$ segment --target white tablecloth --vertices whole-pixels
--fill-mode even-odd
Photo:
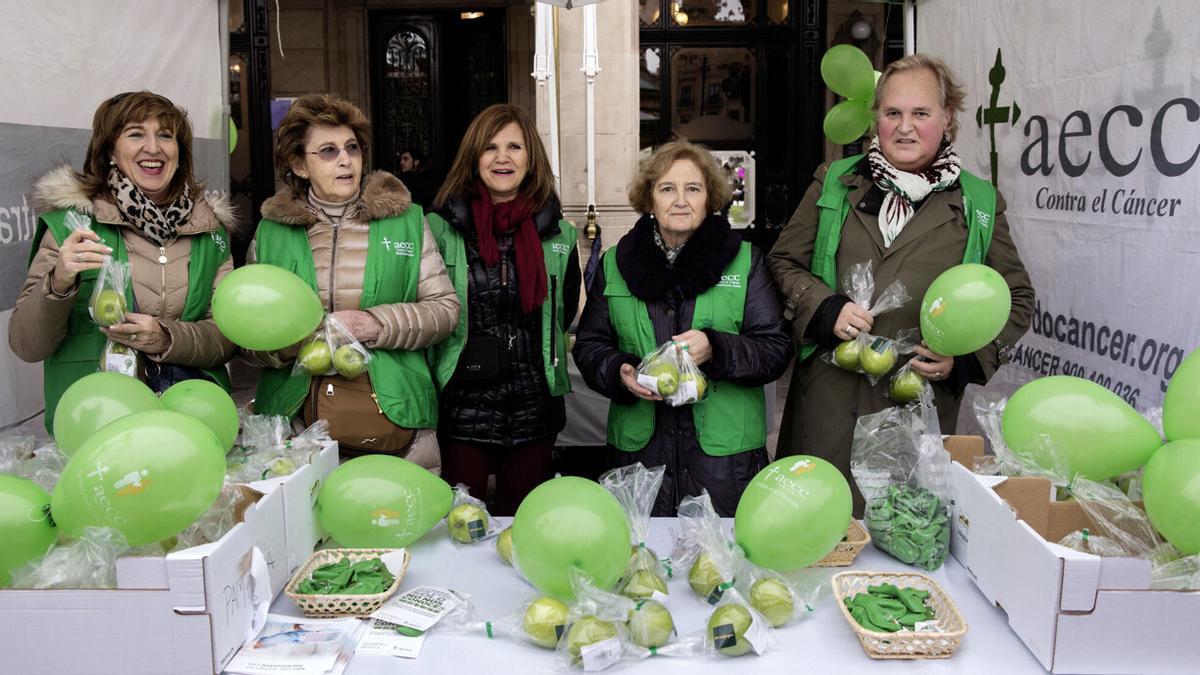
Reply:
[[[654,657],[611,672],[651,674],[668,673],[899,673],[1040,673],[1045,671],[1008,626],[1003,612],[989,604],[956,560],[951,558],[932,576],[952,598],[967,620],[969,629],[953,658],[946,660],[879,661],[868,658],[829,594],[807,619],[775,632],[777,648],[760,657],[750,655],[737,658],[680,658]],[[482,618],[497,618],[512,611],[537,592],[499,559],[490,540],[466,547],[455,547],[450,541],[443,522],[410,548],[413,557],[401,587],[405,589],[423,585],[450,587],[470,594]],[[427,639],[417,660],[358,655],[351,663],[346,675],[368,675],[399,672],[428,674],[487,675],[495,673],[554,673],[554,652],[503,639],[489,640],[482,636],[437,634],[435,630]],[[681,635],[703,629],[708,613],[687,585],[686,577],[671,580],[668,605]],[[914,571],[869,544],[856,560],[851,570]],[[669,552],[675,519],[654,519],[649,544],[663,555]],[[290,601],[282,593],[271,609],[275,612],[300,616]]]

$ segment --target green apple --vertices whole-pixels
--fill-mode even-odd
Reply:
[[[446,518],[451,537],[457,541],[464,543],[470,543],[481,539],[487,534],[488,522],[488,515],[485,510],[469,502],[460,504],[451,509]]]
[[[886,374],[895,366],[898,356],[893,342],[885,339],[874,344],[869,347],[861,350],[860,359],[860,366],[867,374],[880,377]]]
[[[354,379],[366,372],[366,361],[363,353],[350,344],[346,344],[339,347],[334,353],[332,359],[332,364],[339,374],[348,379]]]
[[[645,648],[657,648],[663,646],[669,641],[674,630],[673,620],[670,613],[665,606],[655,600],[648,600],[638,604],[637,608],[631,611],[627,624],[631,641]]]
[[[508,527],[503,530],[497,538],[496,547],[497,552],[504,562],[508,565],[512,566],[512,528]]]
[[[900,373],[892,379],[889,388],[889,396],[892,400],[903,403],[911,402],[918,399],[926,383],[925,379],[918,373],[910,368]]]
[[[618,636],[618,630],[614,623],[601,620],[594,616],[590,615],[581,618],[571,625],[567,635],[567,646],[568,652],[573,659],[580,659],[582,648]]]
[[[559,600],[549,597],[541,597],[531,603],[524,614],[522,625],[526,636],[535,644],[544,648],[553,649],[557,644],[567,619],[568,609],[566,605]]]
[[[682,375],[680,380],[681,384],[692,381],[695,381],[696,391],[696,397],[695,401],[699,401],[703,399],[706,393],[707,387],[707,378],[700,374],[693,373],[689,372]]]
[[[752,622],[752,617],[749,611],[744,605],[732,602],[716,608],[710,617],[707,626],[709,637],[717,651],[728,656],[740,656],[750,651],[751,646],[745,638],[745,634]]]
[[[834,362],[840,367],[847,370],[858,370],[860,363],[860,355],[862,350],[860,341],[855,340],[849,340],[843,342],[836,347],[834,353]]]
[[[94,297],[91,309],[93,318],[99,326],[108,327],[120,323],[124,319],[125,305],[124,298],[116,291],[110,288],[104,288]]]
[[[329,371],[332,366],[332,356],[328,344],[322,339],[317,339],[306,343],[301,347],[297,357],[299,364],[311,375],[323,375]]]
[[[706,552],[700,552],[688,573],[688,582],[695,593],[702,597],[708,597],[717,586],[725,582],[712,559]]]
[[[769,577],[759,579],[753,584],[750,590],[750,600],[751,606],[766,618],[773,627],[778,627],[788,622],[793,616],[795,607],[792,591],[788,586],[777,579]]]
[[[645,373],[656,380],[656,388],[659,395],[665,397],[673,395],[678,389],[680,380],[680,372],[676,365],[666,360],[652,363]]]
[[[643,547],[635,544],[630,547],[631,556],[630,561],[631,566],[635,562],[638,556],[639,552]],[[644,547],[645,550],[650,558],[657,561],[658,557],[656,553],[652,548]]]
[[[621,589],[622,594],[636,600],[642,600],[651,598],[656,590],[664,595],[668,593],[668,589],[664,580],[650,569],[638,568],[632,573]]]

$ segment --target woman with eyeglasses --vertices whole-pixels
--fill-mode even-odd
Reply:
[[[373,354],[367,372],[352,380],[338,375],[308,377],[291,375],[299,345],[275,353],[247,352],[246,359],[264,368],[254,405],[255,413],[300,416],[305,425],[326,418],[344,457],[367,453],[385,453],[403,457],[437,472],[441,459],[435,431],[438,411],[436,391],[424,351],[449,336],[458,323],[459,302],[420,207],[414,206],[408,189],[396,177],[382,170],[363,175],[365,152],[370,140],[370,124],[360,108],[331,94],[313,94],[296,99],[278,128],[275,163],[285,185],[261,206],[262,216],[249,256],[255,262],[275,264],[295,273],[315,288],[329,316],[339,321]]]
[[[206,378],[230,388],[226,364],[235,350],[211,320],[210,299],[214,285],[232,269],[227,231],[234,225],[232,209],[224,198],[207,195],[193,173],[192,129],[185,112],[163,96],[146,91],[122,93],[103,102],[96,111],[82,172],[63,164],[37,181],[33,200],[40,215],[27,275],[9,323],[9,344],[16,355],[28,362],[44,361],[45,428],[52,433],[55,408],[63,392],[78,379],[103,368],[137,376],[159,392],[181,379]],[[99,326],[89,311],[100,268],[108,257],[129,265],[130,279],[123,301],[110,305],[114,312],[98,312]],[[121,358],[103,358],[121,352]]]

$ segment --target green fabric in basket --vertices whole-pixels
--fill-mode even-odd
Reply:
[[[394,582],[395,578],[378,557],[353,563],[347,558],[343,557],[340,561],[323,565],[314,570],[311,577],[297,585],[296,592],[301,594],[318,595],[340,595],[344,594],[371,595],[385,592]]]

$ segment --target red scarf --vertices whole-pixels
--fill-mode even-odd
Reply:
[[[544,257],[540,239],[533,221],[533,206],[525,196],[519,195],[511,201],[495,204],[483,183],[479,181],[471,206],[480,255],[486,266],[490,267],[500,263],[500,253],[497,241],[498,236],[513,235],[518,290],[523,314],[527,314],[541,306],[547,296],[547,287]]]

